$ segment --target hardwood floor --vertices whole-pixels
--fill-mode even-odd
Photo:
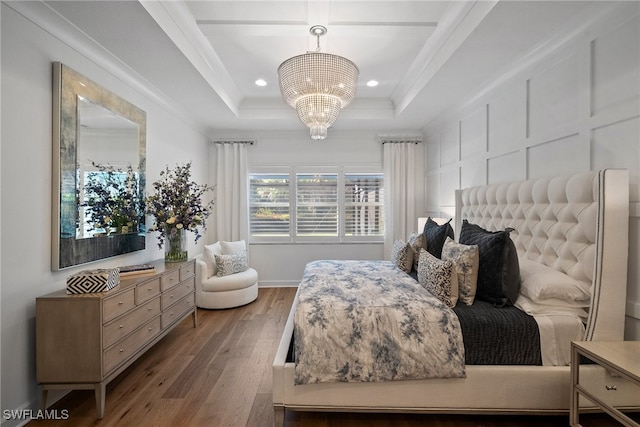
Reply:
[[[198,310],[198,327],[193,329],[190,318],[184,321],[107,387],[105,418],[97,420],[93,391],[73,391],[48,409],[68,410],[69,419],[32,421],[28,426],[97,426],[212,427],[273,426],[273,416],[271,393],[271,366],[295,292],[294,288],[260,288],[258,301],[243,307],[227,310]],[[418,426],[451,427],[552,427],[568,425],[568,415],[556,416],[504,416],[372,414],[310,413],[287,411],[285,427],[361,427],[409,427]],[[583,427],[612,427],[620,425],[604,414],[580,415]]]

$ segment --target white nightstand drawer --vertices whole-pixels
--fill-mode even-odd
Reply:
[[[612,407],[640,406],[640,385],[635,384],[623,377],[613,374],[600,366],[582,366],[583,375],[580,375],[579,383],[585,390]],[[586,407],[589,404],[583,403]]]

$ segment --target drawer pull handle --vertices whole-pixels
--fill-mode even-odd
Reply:
[[[121,348],[119,350],[120,354],[121,353],[125,350]]]
[[[150,287],[149,286],[148,291],[152,291],[152,289],[154,288]]]
[[[611,391],[617,391],[617,386],[615,385],[605,385],[606,390]]]
[[[150,311],[154,308],[151,307],[149,307],[148,310]]]
[[[151,331],[152,331],[152,327],[149,327],[148,330]]]
[[[120,327],[119,328],[121,329],[125,326],[122,324],[118,326]]]
[[[118,304],[121,305],[125,303],[123,301],[119,301]]]

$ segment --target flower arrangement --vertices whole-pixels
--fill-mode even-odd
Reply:
[[[80,206],[86,208],[85,216],[89,218],[87,223],[92,227],[88,230],[95,232],[102,229],[106,234],[110,234],[115,228],[115,233],[122,233],[137,232],[144,212],[144,201],[139,191],[139,174],[129,165],[125,172],[110,165],[104,165],[92,162],[92,165],[98,170],[87,173],[84,186],[84,201]]]
[[[201,236],[200,229],[206,230],[206,219],[210,216],[214,201],[212,200],[207,203],[202,202],[203,196],[214,188],[210,186],[197,184],[191,180],[191,162],[184,165],[177,165],[175,169],[171,170],[167,167],[160,174],[160,179],[153,183],[154,194],[146,198],[146,213],[154,217],[154,223],[148,231],[158,231],[158,247],[162,247],[166,239],[174,239],[184,235],[184,231],[194,232],[196,243]]]

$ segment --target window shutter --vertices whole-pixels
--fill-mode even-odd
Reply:
[[[296,174],[296,193],[297,197],[296,212],[296,236],[338,236],[338,190],[337,186],[338,178],[337,174]]]
[[[255,237],[266,236],[274,237],[279,236],[290,236],[290,205],[289,174],[250,174],[250,194],[249,199],[250,221],[250,234]]]
[[[384,201],[383,178],[383,174],[345,174],[345,236],[384,236]]]

